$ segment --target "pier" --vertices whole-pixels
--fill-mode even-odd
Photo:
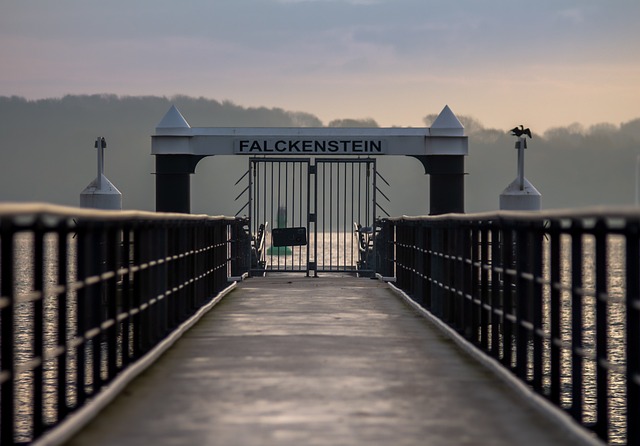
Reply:
[[[192,433],[198,441],[218,434],[227,445],[235,435],[263,444],[332,443],[338,436],[343,444],[382,443],[392,437],[397,444],[462,442],[561,444],[638,443],[638,334],[640,326],[640,215],[635,211],[614,208],[564,212],[505,212],[385,219],[377,222],[373,279],[368,265],[362,271],[321,272],[315,277],[300,271],[251,271],[255,240],[247,236],[248,220],[241,218],[124,211],[102,211],[44,205],[5,205],[0,209],[1,267],[1,346],[0,399],[2,444],[80,444],[95,435],[108,443],[112,435],[153,435],[156,430],[176,442]]]
[[[314,278],[283,274],[246,280],[229,293],[147,371],[129,385],[117,399],[67,444],[74,445],[204,444],[215,445],[392,445],[480,445],[553,445],[580,444],[574,432],[556,424],[536,411],[531,402],[474,360],[381,281],[336,275]]]

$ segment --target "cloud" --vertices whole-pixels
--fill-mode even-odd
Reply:
[[[578,7],[570,8],[560,10],[555,14],[558,19],[562,21],[567,21],[575,24],[584,23],[586,19],[585,14],[585,9]]]
[[[459,103],[492,123],[507,119],[526,96],[528,113],[539,117],[548,126],[579,120],[593,124],[594,116],[609,110],[613,120],[630,114],[638,102],[640,62],[631,57],[640,38],[640,29],[635,22],[640,13],[640,1],[626,0],[604,3],[598,0],[567,0],[536,2],[413,0],[362,1],[196,0],[181,3],[168,0],[89,2],[79,0],[35,1],[4,4],[0,16],[0,94],[21,94],[32,98],[58,96],[66,93],[173,94],[231,98],[246,104],[263,104],[314,111],[331,120],[338,109],[352,116],[373,116],[383,125],[416,123],[427,104]]]

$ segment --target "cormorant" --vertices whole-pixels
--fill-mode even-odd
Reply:
[[[526,135],[530,137],[528,138],[532,138],[532,135],[530,129],[528,128],[525,129],[523,125],[520,125],[520,128],[516,127],[510,130],[512,135],[519,137],[523,135]]]

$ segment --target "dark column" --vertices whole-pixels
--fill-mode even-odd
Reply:
[[[464,213],[464,155],[430,155],[428,156],[413,156],[421,161],[425,169],[425,173],[430,175],[430,215],[437,215],[449,213]]]
[[[205,156],[189,155],[156,155],[156,212],[167,212],[190,213],[190,175],[194,173],[196,165]]]
[[[436,215],[450,213],[464,213],[464,176],[452,174],[430,174],[430,215]]]

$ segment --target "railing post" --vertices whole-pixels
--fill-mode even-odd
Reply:
[[[33,369],[32,379],[33,379],[32,393],[33,427],[33,433],[34,437],[40,436],[44,430],[43,414],[44,406],[43,395],[44,381],[44,375],[43,371],[44,367],[44,292],[44,235],[45,229],[42,221],[39,216],[33,223],[34,239],[33,274],[33,289],[35,293],[40,295],[33,304],[33,359],[37,359],[37,364]]]
[[[232,269],[230,261],[229,255],[235,242],[232,233],[232,228],[237,225],[241,228],[240,224],[234,220],[230,220],[225,223],[224,245],[224,256],[226,264],[225,269],[228,273],[226,274],[227,278],[231,275]],[[251,268],[251,259],[250,255],[244,255],[245,260],[241,267],[241,271],[244,275],[244,273],[249,273]],[[250,252],[250,249],[245,249],[239,254]],[[250,247],[250,240],[246,242]],[[226,286],[226,280],[223,286]]]
[[[147,295],[146,299],[149,305],[145,311],[149,316],[148,321],[149,327],[148,332],[149,334],[147,347],[145,351],[147,351],[164,335],[163,324],[164,316],[161,311],[162,302],[158,300],[159,292],[159,280],[160,280],[157,261],[160,257],[162,248],[161,229],[156,221],[150,222],[147,242],[148,244],[148,256],[147,263],[149,264],[147,277],[148,287]]]
[[[430,284],[431,306],[431,310],[437,317],[442,317],[443,313],[443,296],[441,284],[443,273],[443,230],[439,223],[438,225],[430,225],[430,249],[431,253],[429,257],[430,259],[430,274],[431,280]]]
[[[135,329],[132,320],[131,310],[132,308],[132,282],[133,273],[131,272],[132,262],[132,237],[131,239],[132,229],[130,223],[125,223],[123,228],[122,245],[122,259],[121,264],[127,271],[122,278],[122,291],[121,306],[122,312],[128,315],[122,322],[121,332],[122,340],[122,363],[121,368],[125,369],[131,361],[133,353],[131,345],[131,338],[130,334],[132,327]]]
[[[396,282],[399,288],[406,291],[406,287],[405,280],[406,275],[404,261],[405,263],[405,248],[404,243],[405,241],[406,225],[404,221],[402,224],[399,221],[396,225],[396,237],[395,241],[396,253],[395,261],[396,267]]]
[[[432,261],[432,257],[431,253],[433,250],[433,235],[432,226],[429,224],[424,222],[420,222],[420,226],[423,236],[424,246],[422,247],[423,251],[423,265],[422,276],[424,297],[425,307],[431,309],[433,306],[433,297],[430,276]]]
[[[194,248],[196,259],[196,275],[193,277],[196,279],[195,286],[196,292],[201,298],[199,305],[200,306],[206,302],[212,297],[207,292],[206,280],[207,254],[206,250],[207,246],[209,227],[209,222],[205,221],[198,224],[197,235],[197,242]]]
[[[187,288],[184,286],[188,273],[186,265],[188,259],[184,257],[184,253],[187,249],[188,243],[187,237],[188,233],[187,225],[185,221],[181,221],[177,226],[175,254],[177,257],[175,266],[176,272],[176,282],[174,286],[177,287],[176,299],[179,307],[180,321],[185,319],[189,311]]]
[[[63,219],[58,223],[57,232],[57,285],[64,288],[57,297],[57,337],[56,346],[61,349],[66,349],[67,343],[67,319],[68,293],[69,295],[68,284],[69,280],[68,273],[69,260],[68,243],[69,229],[67,219]],[[67,401],[67,372],[69,351],[62,354],[57,357],[56,397],[56,421],[59,422],[66,417],[69,408]]]
[[[156,262],[159,258],[161,249],[161,242],[159,234],[161,230],[158,222],[154,220],[148,221],[143,239],[143,243],[144,263],[148,266],[144,271],[144,284],[143,303],[145,316],[143,318],[145,329],[145,342],[144,353],[147,353],[161,336],[162,316],[159,310],[159,303],[157,300],[159,287],[158,278],[158,266]]]
[[[92,336],[90,340],[92,352],[91,360],[92,368],[91,375],[90,392],[92,396],[96,395],[99,391],[102,385],[101,367],[102,351],[102,334],[100,331],[105,294],[104,293],[104,283],[102,280],[88,287],[87,300],[87,304],[89,307],[89,323],[87,328],[90,330]],[[105,223],[92,222],[90,236],[90,242],[87,246],[87,261],[90,266],[89,276],[98,276],[105,271],[105,252],[106,248],[105,229]]]
[[[543,275],[543,244],[544,230],[542,224],[538,222],[534,222],[529,227],[529,239],[531,244],[530,267],[532,276],[531,281],[529,286],[532,311],[531,315],[533,327],[531,335],[533,342],[533,380],[532,384],[535,391],[541,393],[543,389],[543,372],[544,368],[543,359],[543,293],[541,282]]]
[[[179,305],[179,292],[177,289],[179,282],[178,272],[179,270],[179,259],[175,258],[179,252],[178,244],[179,236],[177,226],[180,224],[179,221],[172,220],[169,224],[167,232],[167,260],[168,264],[167,279],[167,288],[171,293],[168,298],[167,308],[169,313],[169,324],[171,328],[175,328],[179,324],[181,313]]]
[[[571,294],[571,307],[572,311],[571,324],[571,350],[572,372],[571,380],[572,396],[571,414],[578,423],[582,424],[583,420],[583,310],[582,287],[583,245],[582,241],[583,231],[582,222],[576,219],[572,221],[571,230],[571,269],[572,273]]]
[[[530,330],[526,327],[531,321],[531,301],[530,284],[526,277],[530,264],[530,253],[531,247],[529,241],[529,234],[520,222],[516,227],[516,251],[517,255],[516,266],[517,275],[516,280],[516,316],[517,326],[515,331],[516,335],[516,373],[519,378],[528,383],[528,355],[530,335]]]
[[[14,304],[14,226],[12,221],[8,219],[1,219],[0,224],[0,249],[2,262],[0,268],[0,337],[1,341],[0,362],[2,373],[2,379],[0,387],[0,435],[0,443],[4,445],[14,444],[15,414],[14,400],[15,396],[15,361],[14,354],[15,345],[14,338],[14,313],[15,309]]]
[[[156,247],[156,256],[154,260],[159,262],[154,268],[156,272],[155,278],[156,286],[155,297],[162,298],[158,303],[158,310],[160,322],[159,329],[159,339],[164,338],[173,328],[171,321],[171,317],[168,311],[168,297],[166,293],[169,289],[168,284],[168,228],[165,222],[164,224],[156,223],[157,228],[156,237],[157,242]]]
[[[501,247],[502,254],[503,280],[503,353],[502,364],[510,370],[513,370],[513,338],[515,318],[513,310],[513,290],[515,279],[515,274],[513,254],[513,234],[514,230],[512,221],[507,221],[503,226],[503,239]]]
[[[501,250],[500,243],[500,228],[497,221],[493,220],[490,231],[491,239],[491,273],[490,277],[491,283],[491,348],[490,353],[495,360],[500,360],[500,328],[504,323],[504,318],[500,317],[498,310],[502,310],[500,278],[500,274],[498,268],[502,266],[500,255]]]
[[[409,229],[407,234],[408,238],[406,242],[407,246],[406,264],[407,266],[407,290],[409,295],[416,301],[415,289],[416,277],[415,260],[416,262],[416,245],[415,241],[417,229],[417,222],[411,222],[408,229]]]
[[[396,224],[393,222],[387,220],[385,224],[385,248],[384,254],[386,259],[385,266],[384,275],[388,277],[395,277],[397,273],[396,266],[396,238]]]
[[[555,405],[560,406],[561,402],[562,351],[562,333],[561,329],[562,315],[562,307],[560,286],[561,284],[561,266],[562,234],[560,230],[560,223],[552,219],[548,233],[550,237],[550,348],[550,399]]]
[[[76,347],[75,363],[76,379],[75,384],[76,408],[83,406],[86,399],[86,392],[85,388],[86,380],[86,352],[87,346],[84,337],[87,330],[88,320],[87,303],[89,292],[85,280],[89,275],[91,269],[88,257],[89,233],[87,226],[88,221],[79,221],[76,229],[77,237],[77,253],[76,251],[77,264],[76,268],[77,274],[77,281],[85,283],[77,292],[76,297],[76,318],[75,329],[76,337],[83,340]]]
[[[480,288],[479,292],[480,296],[479,314],[480,332],[480,346],[484,351],[488,351],[489,347],[489,319],[490,315],[485,307],[489,302],[489,272],[488,268],[489,262],[489,245],[488,238],[489,230],[486,222],[482,222],[479,229],[480,233],[480,251],[479,255],[480,269],[479,273],[480,277]]]
[[[455,306],[456,289],[454,284],[456,273],[456,267],[455,262],[457,250],[456,249],[456,229],[460,223],[450,219],[443,228],[443,254],[442,258],[443,262],[442,293],[443,298],[442,305],[442,309],[443,319],[448,323],[452,323],[456,320],[454,312]]]
[[[595,239],[596,282],[595,286],[596,326],[596,411],[597,410],[595,432],[603,441],[607,442],[609,437],[609,402],[608,393],[609,382],[607,345],[608,333],[608,310],[607,263],[608,259],[607,238],[607,226],[605,221],[599,219],[595,227]]]
[[[413,246],[413,275],[412,273],[413,281],[413,298],[418,304],[425,305],[425,300],[424,289],[423,285],[424,281],[424,247],[425,243],[424,236],[424,230],[422,224],[417,221],[413,228],[414,235]]]
[[[471,263],[470,267],[469,306],[470,328],[469,339],[474,345],[479,345],[479,333],[480,315],[482,310],[481,306],[477,305],[475,301],[480,301],[480,296],[478,295],[480,291],[480,281],[482,262],[480,251],[480,232],[481,228],[479,223],[474,222],[471,227],[470,246]]]
[[[473,311],[473,290],[472,286],[474,250],[472,244],[472,234],[474,230],[473,223],[462,225],[461,241],[462,261],[462,292],[460,298],[459,312],[461,313],[459,317],[460,323],[459,329],[467,339],[472,339],[473,325],[472,319]]]
[[[251,234],[247,232],[249,229],[245,230],[244,227],[245,223],[248,229],[248,222],[243,219],[241,220],[237,220],[229,223],[231,240],[230,241],[231,245],[230,246],[231,275],[236,277],[248,272],[251,266],[251,262],[250,258],[251,254]]]
[[[215,221],[213,222],[208,222],[207,227],[206,244],[211,247],[207,257],[207,266],[205,269],[211,272],[207,287],[205,294],[208,299],[217,291],[222,279],[222,271],[224,271],[226,277],[226,268],[221,268],[221,264],[219,260],[222,253],[226,253],[227,243],[226,239],[227,231],[226,221]]]
[[[131,317],[133,327],[132,334],[132,360],[134,361],[140,358],[143,352],[143,339],[144,335],[143,324],[143,315],[140,310],[142,303],[142,297],[145,289],[144,280],[144,271],[138,268],[143,262],[144,257],[143,240],[144,229],[146,225],[144,222],[138,221],[133,225],[133,262],[136,267],[136,271],[132,275],[132,292],[131,307],[134,312]]]
[[[189,221],[187,225],[188,235],[188,245],[186,253],[187,265],[187,279],[185,282],[185,286],[188,294],[189,308],[188,313],[190,317],[198,307],[199,303],[199,299],[195,291],[195,284],[190,280],[196,276],[197,266],[197,259],[194,253],[197,242],[197,234],[195,222]]]
[[[626,284],[627,288],[626,301],[626,325],[627,329],[626,338],[626,388],[627,408],[626,415],[627,445],[640,445],[640,424],[638,420],[640,416],[640,285],[640,223],[634,221],[626,224]]]
[[[114,273],[112,278],[108,279],[105,284],[106,310],[106,320],[111,321],[113,324],[106,328],[104,337],[106,341],[106,354],[107,370],[106,383],[110,382],[117,373],[118,327],[118,323],[116,319],[118,311],[118,295],[117,291],[118,277],[117,271],[120,264],[121,242],[121,229],[119,224],[111,223],[107,226],[106,241],[106,249],[105,270]]]
[[[215,224],[219,222],[205,221],[204,224],[203,245],[200,249],[206,249],[202,256],[203,258],[203,294],[209,299],[213,296],[217,288],[217,280],[216,255],[217,249],[216,232],[220,225]],[[227,226],[221,226],[225,228]]]

